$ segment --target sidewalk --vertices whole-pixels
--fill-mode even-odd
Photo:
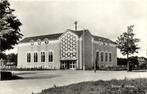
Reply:
[[[46,89],[47,88],[55,86],[53,85],[60,86],[67,85],[69,84],[76,83],[84,81],[88,81],[105,80],[117,79],[132,78],[147,78],[147,72],[135,72],[117,71],[98,71],[95,73],[92,71],[77,71],[67,70],[63,71],[60,70],[56,71],[22,71],[12,72],[22,77],[24,77],[24,79],[17,80],[1,81],[0,82],[0,94],[29,94],[39,92],[41,92],[42,89]]]

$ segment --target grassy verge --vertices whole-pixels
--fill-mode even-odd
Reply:
[[[46,89],[39,93],[37,94],[147,94],[146,91],[147,93],[147,79],[136,79],[128,80],[130,79],[126,79],[122,80],[118,80],[102,81],[103,80],[96,81],[82,82],[77,84],[73,84],[66,86],[59,87],[55,86],[52,88]]]

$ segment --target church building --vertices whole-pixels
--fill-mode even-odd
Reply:
[[[94,65],[98,70],[98,68],[113,67],[117,66],[117,54],[116,43],[106,38],[94,35],[91,34],[89,30],[73,30],[67,29],[65,32],[61,33],[46,35],[27,37],[20,41],[20,42],[18,46],[18,63],[17,67],[20,68],[33,68],[52,69],[74,69],[74,70],[78,69],[83,70],[87,70],[94,69]]]

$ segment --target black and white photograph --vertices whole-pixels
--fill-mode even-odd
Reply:
[[[147,94],[147,0],[0,0],[0,94]]]

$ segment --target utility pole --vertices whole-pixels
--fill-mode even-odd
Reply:
[[[0,32],[0,55],[2,55],[2,50],[1,45],[2,47],[1,43],[2,35]],[[0,72],[1,72],[2,62],[2,58],[0,58],[0,64],[1,68],[0,66]],[[1,74],[0,75],[0,81],[1,79]]]

